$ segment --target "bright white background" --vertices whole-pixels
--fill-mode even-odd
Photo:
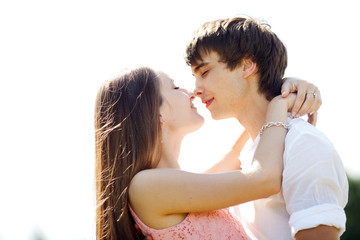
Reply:
[[[358,155],[360,130],[359,125],[359,59],[360,53],[359,18],[355,0],[331,1],[224,1],[79,1],[73,0],[53,1],[45,0],[21,1],[0,1],[0,206],[0,240],[33,239],[38,235],[50,239],[94,239],[94,154],[93,111],[96,92],[103,82],[116,76],[126,67],[145,65],[164,70],[180,85],[192,89],[194,82],[189,69],[183,60],[185,46],[193,31],[205,21],[242,14],[267,20],[276,34],[282,39],[288,48],[289,64],[286,75],[299,77],[314,83],[321,89],[323,104],[319,113],[318,128],[325,132],[337,147],[350,176],[360,176],[360,159]],[[202,130],[185,138],[180,162],[185,170],[200,171],[224,154],[241,131],[241,127],[233,120],[217,122],[211,121],[200,105],[198,110],[206,115],[207,122]]]

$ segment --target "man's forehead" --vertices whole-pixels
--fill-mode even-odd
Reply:
[[[191,66],[193,72],[196,72],[201,68],[211,63],[215,63],[222,62],[218,53],[214,51],[211,51],[207,52],[203,52],[200,57],[200,58],[195,61]]]

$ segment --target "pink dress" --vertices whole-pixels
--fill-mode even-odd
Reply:
[[[180,223],[174,226],[159,230],[151,228],[146,225],[140,220],[130,206],[129,208],[131,213],[135,221],[138,225],[144,235],[151,235],[154,240],[184,240],[182,239],[191,240],[244,240],[248,239],[246,234],[240,222],[228,209],[224,209],[200,213],[189,213],[185,219]]]

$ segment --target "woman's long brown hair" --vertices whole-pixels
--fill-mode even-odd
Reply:
[[[98,240],[143,239],[143,237],[138,235],[134,227],[134,223],[128,208],[128,187],[135,174],[144,169],[149,169],[159,161],[161,149],[161,130],[159,118],[160,114],[159,110],[162,100],[160,93],[158,78],[154,71],[148,68],[138,68],[114,80],[106,82],[100,89],[97,96],[95,110],[96,168],[96,232]]]

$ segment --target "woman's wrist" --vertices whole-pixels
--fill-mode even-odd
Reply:
[[[287,115],[288,107],[288,101],[280,96],[281,97],[276,97],[269,102],[266,116],[264,124],[260,130],[261,134],[268,128],[274,126],[287,126],[287,119],[288,113]]]
[[[296,94],[292,94],[294,93],[290,94],[285,98],[284,98],[281,96],[280,95],[275,97],[270,101],[269,105],[278,105],[279,108],[283,109],[284,106],[286,106],[286,110],[289,111],[292,109],[295,102],[296,96]]]
[[[269,116],[274,115],[282,115],[286,114],[289,108],[289,101],[285,98],[280,97],[282,96],[277,96],[270,101],[268,107],[268,113],[267,113]]]

